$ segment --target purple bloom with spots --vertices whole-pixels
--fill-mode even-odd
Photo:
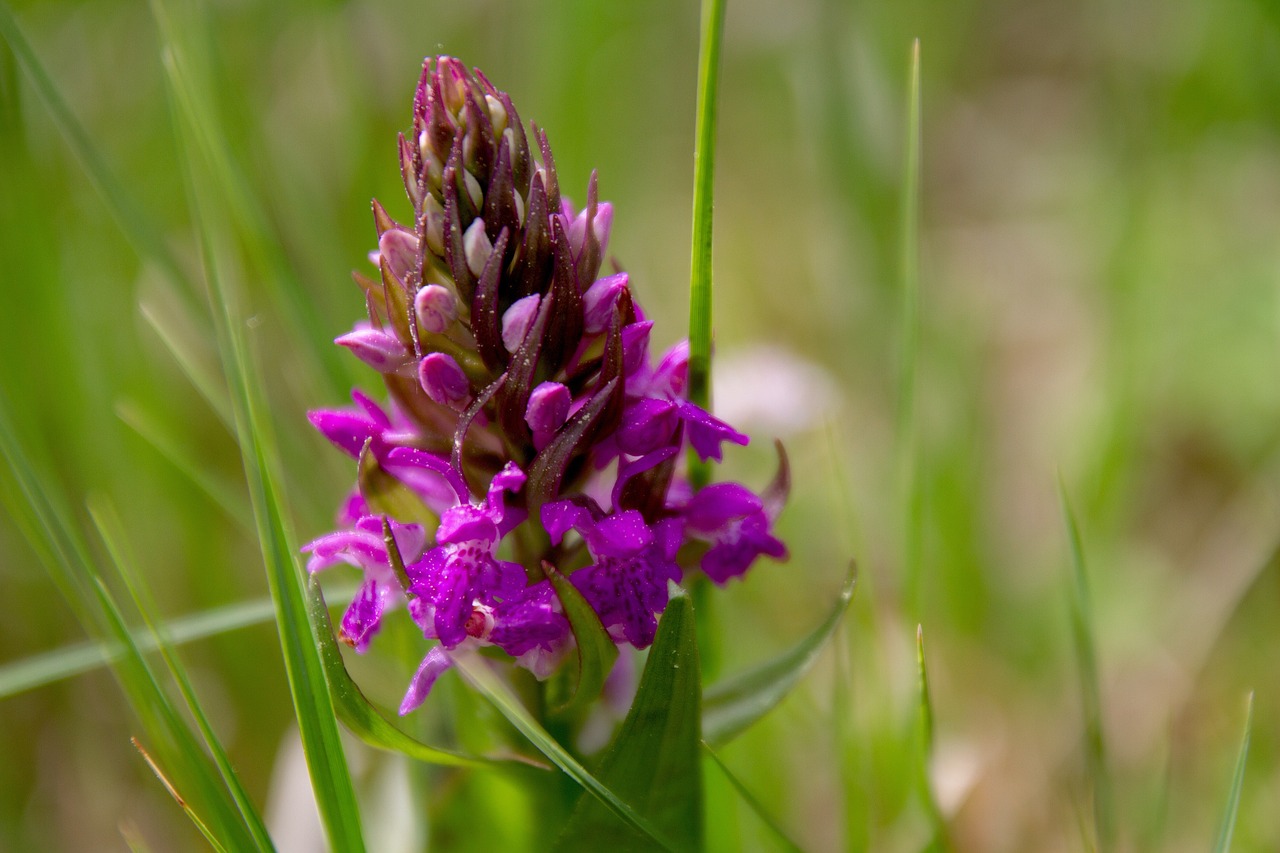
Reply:
[[[357,484],[338,515],[342,528],[306,545],[312,572],[342,562],[361,568],[365,580],[343,619],[342,634],[362,653],[388,612],[402,603],[424,638],[424,656],[400,707],[405,714],[423,703],[435,682],[467,648],[494,647],[539,680],[554,677],[576,642],[562,601],[546,576],[547,564],[568,576],[616,643],[641,649],[652,643],[672,585],[697,571],[719,584],[743,575],[761,556],[784,560],[787,550],[772,530],[786,495],[785,458],[777,482],[761,495],[737,483],[719,483],[694,491],[682,468],[690,450],[703,460],[721,461],[727,445],[747,445],[748,437],[687,399],[688,345],[680,342],[655,360],[648,349],[654,324],[636,303],[629,275],[614,267],[602,273],[615,214],[592,174],[580,209],[562,195],[549,141],[542,131],[525,127],[508,95],[451,57],[424,62],[409,132],[399,137],[399,166],[413,216],[401,225],[375,201],[377,276],[356,275],[368,314],[336,341],[368,366],[386,388],[386,406],[357,391],[354,408],[314,410],[309,418],[320,433],[356,462]]]

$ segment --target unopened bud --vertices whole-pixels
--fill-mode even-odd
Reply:
[[[431,252],[438,257],[443,257],[444,253],[443,237],[445,216],[443,208],[433,195],[428,194],[423,201],[422,214],[424,220],[427,245]]]
[[[589,334],[599,334],[608,328],[614,307],[620,293],[628,287],[628,273],[619,273],[598,280],[591,285],[583,295],[584,331]]]
[[[543,382],[532,390],[527,407],[525,419],[533,433],[535,449],[541,450],[568,418],[572,399],[570,391],[565,385],[555,382]]]
[[[335,339],[336,344],[346,347],[359,359],[381,373],[392,373],[405,363],[408,354],[406,349],[394,335],[381,329],[367,327],[354,330]]]
[[[473,275],[480,277],[494,247],[486,234],[484,220],[477,217],[464,233],[463,242],[467,265]]]
[[[491,95],[486,95],[485,100],[493,128],[493,132],[495,137],[501,136],[507,128],[508,118],[505,108],[499,100]]]
[[[624,370],[627,375],[631,375],[643,367],[647,360],[649,337],[653,324],[650,320],[626,325],[622,330],[623,356]]]
[[[470,171],[463,169],[464,181],[468,195],[473,206],[478,210],[482,209],[484,200],[483,190],[479,182],[476,178]]]
[[[384,232],[379,240],[379,250],[381,257],[387,261],[393,275],[403,284],[408,280],[409,273],[418,266],[419,246],[418,238],[408,231],[400,228],[393,228]]]
[[[518,349],[523,341],[539,310],[541,298],[537,293],[522,298],[513,303],[504,314],[502,320],[502,338],[504,346],[508,352],[513,353]]]
[[[415,312],[419,330],[438,334],[445,332],[452,324],[457,316],[457,299],[450,290],[438,284],[428,284],[417,292],[414,302]]]
[[[447,354],[436,351],[423,358],[419,367],[419,379],[424,390],[434,402],[461,411],[471,400],[470,385],[465,375],[455,360]]]
[[[592,228],[603,257],[610,237],[613,217],[613,205],[608,202],[602,202],[598,204],[595,218],[593,219]]]

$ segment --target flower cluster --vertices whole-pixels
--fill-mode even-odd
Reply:
[[[340,510],[341,529],[307,544],[310,572],[344,562],[362,569],[365,580],[342,620],[341,637],[363,653],[388,610],[403,605],[427,638],[436,640],[408,689],[400,713],[415,709],[461,647],[497,646],[541,679],[550,674],[575,640],[546,568],[566,573],[615,640],[641,649],[651,643],[672,582],[697,566],[717,584],[742,574],[760,554],[783,559],[787,549],[770,531],[786,495],[785,461],[775,482],[761,496],[734,482],[694,489],[681,471],[684,448],[719,462],[724,442],[746,445],[747,437],[685,399],[688,345],[680,344],[655,360],[648,351],[651,325],[633,298],[625,271],[601,275],[612,219],[612,205],[598,200],[594,173],[581,211],[561,195],[547,136],[535,127],[527,134],[509,97],[450,57],[427,61],[415,96],[412,131],[398,139],[402,177],[414,210],[412,224],[399,224],[375,201],[377,278],[357,275],[369,316],[335,341],[382,375],[391,400],[385,409],[358,391],[351,409],[312,411],[312,425],[358,463],[358,486]]]

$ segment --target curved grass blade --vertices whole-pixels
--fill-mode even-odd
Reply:
[[[5,460],[17,491],[0,490],[11,517],[24,534],[86,631],[112,638],[126,650],[113,669],[121,688],[152,742],[157,744],[166,763],[206,809],[212,827],[205,826],[236,849],[252,849],[256,846],[236,809],[209,764],[200,745],[176,710],[137,646],[90,552],[52,478],[41,476],[19,444],[8,417],[6,401],[0,395],[0,457]]]
[[[1094,825],[1099,853],[1106,853],[1114,847],[1114,809],[1103,728],[1096,650],[1084,551],[1080,534],[1064,485],[1059,479],[1060,498],[1071,549],[1073,568],[1073,579],[1070,598],[1070,613],[1073,642],[1081,677],[1081,694],[1085,726],[1085,747],[1088,777],[1093,791]]]
[[[606,678],[617,658],[618,651],[595,611],[569,579],[549,564],[544,564],[544,570],[559,599],[576,641],[579,665],[579,675],[573,696],[553,712],[558,715],[567,715],[582,708],[600,696]]]
[[[695,131],[692,254],[691,259],[688,400],[701,408],[710,410],[710,373],[712,334],[712,254],[714,176],[719,60],[723,34],[726,0],[703,0]],[[689,475],[695,490],[709,481],[709,466],[690,451],[689,458]]]
[[[473,653],[462,653],[453,657],[455,666],[471,685],[484,695],[505,718],[518,730],[545,756],[625,823],[653,841],[662,849],[672,850],[677,849],[662,841],[657,829],[580,763],[539,724],[507,686],[481,657]]]
[[[125,646],[119,643],[90,641],[68,645],[0,666],[0,700],[114,663],[127,654]],[[190,614],[161,623],[161,629],[171,646],[177,646],[247,627],[273,621],[275,604],[268,598],[241,602]],[[148,631],[135,628],[130,630],[131,641],[143,654],[158,649],[156,638]],[[354,586],[342,586],[337,591],[338,599],[348,599],[356,592]]]
[[[226,787],[237,807],[258,850],[271,852],[275,849],[261,816],[254,806],[199,701],[185,669],[176,655],[168,639],[149,615],[156,609],[154,603],[139,582],[130,559],[126,556],[122,527],[113,507],[103,500],[90,500],[90,513],[109,555],[131,596],[135,605],[179,690]]]
[[[759,800],[728,767],[705,741],[702,741],[703,750],[708,757],[717,767],[748,806],[773,834],[783,849],[797,853],[803,853],[803,848],[796,844],[776,820],[768,812]]]
[[[1250,691],[1247,701],[1247,710],[1243,736],[1236,763],[1230,792],[1214,849],[1216,853],[1229,853],[1239,807],[1250,744],[1253,718],[1254,694]]]
[[[310,619],[317,629],[321,658],[337,716],[350,731],[366,743],[376,748],[403,754],[423,762],[452,766],[481,766],[492,761],[426,745],[409,735],[388,719],[367,698],[351,678],[347,671],[334,636],[329,611],[319,584],[313,579],[307,579],[307,597]]]
[[[173,783],[169,780],[155,760],[135,736],[131,740],[132,744],[172,798],[184,812],[214,849],[220,853],[226,853],[226,848],[194,809],[177,790]]]
[[[916,641],[918,680],[918,718],[919,758],[917,770],[921,797],[931,825],[932,838],[925,849],[929,851],[948,849],[946,822],[935,797],[930,774],[930,766],[933,754],[934,726],[933,710],[929,688],[924,649],[923,627],[918,624]]]
[[[700,677],[694,616],[690,597],[682,591],[673,595],[663,614],[633,704],[622,725],[602,759],[596,776],[649,820],[679,851],[700,850],[704,847],[702,778],[698,757],[700,734]],[[575,851],[660,849],[653,840],[641,837],[611,814],[597,800],[582,795],[557,846],[561,849]]]
[[[223,280],[223,259],[232,257],[228,218],[220,192],[230,184],[220,159],[206,149],[210,125],[182,47],[161,1],[156,0],[152,8],[161,32],[166,76],[175,111],[175,124],[182,151],[192,152],[185,163],[191,194],[191,211],[199,240],[206,283],[214,305],[214,323],[226,379],[231,394],[236,431],[276,617],[284,662],[316,802],[331,848],[356,853],[365,850],[356,796],[341,744],[336,717],[320,654],[317,627],[309,620],[296,548],[281,501],[275,467],[278,460],[259,381],[250,360],[243,335],[244,323],[237,310],[234,280]]]
[[[813,664],[822,648],[833,635],[852,598],[857,576],[856,565],[851,565],[846,581],[831,613],[816,629],[796,646],[774,659],[709,687],[703,694],[703,738],[713,747],[722,746],[755,723],[781,701]]]

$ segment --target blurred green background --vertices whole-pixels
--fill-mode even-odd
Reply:
[[[780,527],[793,552],[788,565],[762,564],[718,596],[719,672],[730,672],[791,644],[824,616],[854,555],[861,583],[839,644],[779,709],[722,756],[806,849],[917,850],[928,840],[924,809],[914,788],[915,626],[923,624],[937,731],[932,786],[960,851],[1087,850],[1092,819],[1079,676],[1070,637],[1071,560],[1058,489],[1060,478],[1080,520],[1094,610],[1105,732],[1120,850],[1207,850],[1225,806],[1249,689],[1257,691],[1253,740],[1235,840],[1240,851],[1280,848],[1280,562],[1280,381],[1280,6],[1263,0],[1082,2],[963,0],[949,2],[730,1],[721,82],[715,261],[718,410],[756,440],[727,457],[723,475],[761,486],[770,474],[773,435],[785,440],[794,466],[794,495]],[[328,343],[359,316],[363,304],[348,274],[375,244],[370,197],[406,216],[395,151],[424,54],[450,53],[481,69],[550,135],[566,193],[580,201],[592,168],[616,209],[612,245],[665,345],[685,335],[699,8],[693,1],[164,3],[206,59],[213,109],[243,183],[247,314],[274,410],[295,526],[303,541],[326,530],[353,472],[306,424],[305,409],[342,404],[350,383],[376,388],[375,377]],[[12,12],[97,154],[157,241],[137,246],[11,49],[0,43],[0,384],[26,445],[74,499],[111,502],[166,616],[266,596],[234,440],[176,363],[157,326],[214,376],[218,369],[155,20],[145,2],[15,2]],[[122,850],[131,836],[158,850],[190,849],[199,838],[128,743],[137,726],[107,671],[0,698],[0,848],[15,850]],[[293,716],[273,626],[262,624],[187,647],[196,684],[254,797],[283,809],[280,754]],[[14,523],[0,517],[0,646],[9,662],[84,638]],[[921,38],[923,110],[919,317],[914,406],[903,428],[899,374],[912,323],[903,306],[901,213],[910,44]],[[773,850],[759,822],[722,782],[709,779],[714,848]],[[393,801],[387,760],[352,744],[353,762],[375,808]],[[476,807],[489,817],[463,849],[499,843],[504,792],[497,786]],[[404,673],[364,671],[374,697],[394,705]],[[156,447],[193,459],[223,507]]]

